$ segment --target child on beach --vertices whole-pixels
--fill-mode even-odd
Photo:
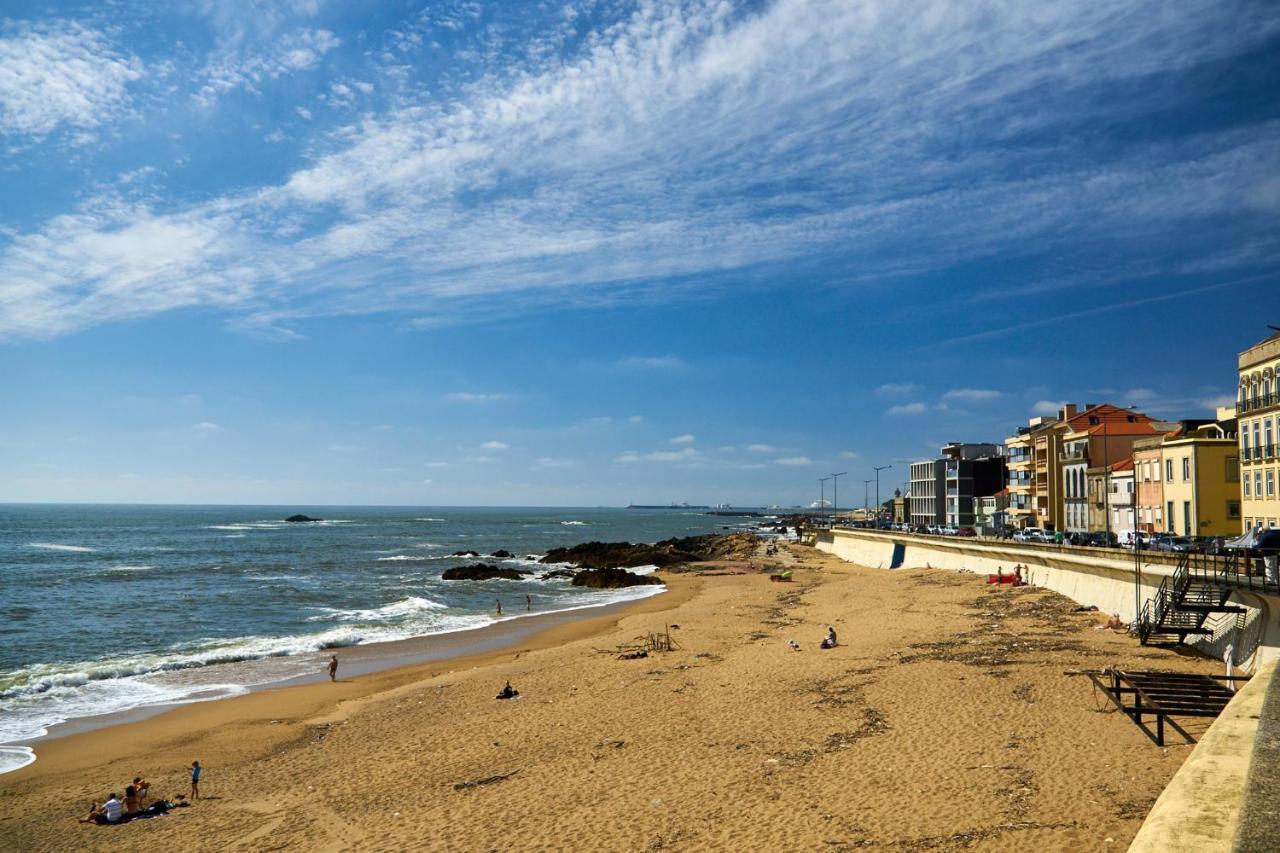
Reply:
[[[191,799],[199,799],[199,789],[198,787],[201,774],[201,767],[199,761],[192,761],[191,770]]]

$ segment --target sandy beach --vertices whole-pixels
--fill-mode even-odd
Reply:
[[[979,576],[924,569],[872,570],[793,546],[771,561],[795,567],[795,582],[780,585],[744,565],[722,565],[709,572],[668,576],[670,592],[597,617],[556,625],[506,649],[177,708],[153,718],[42,742],[36,763],[0,778],[0,848],[19,850],[659,850],[1124,850],[1157,795],[1191,751],[1175,737],[1160,749],[1071,670],[1109,666],[1216,673],[1216,662],[1138,645],[1135,639],[1100,628],[1106,617],[1044,590],[987,587]],[[203,764],[202,800],[167,817],[108,828],[76,823],[91,802],[144,773],[158,796],[187,792],[185,769],[196,758]],[[618,654],[646,634],[669,631],[677,649],[627,661]],[[507,679],[523,694],[517,702],[494,701]],[[817,649],[828,624],[840,634],[838,649]]]

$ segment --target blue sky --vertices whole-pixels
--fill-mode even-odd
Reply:
[[[825,473],[848,470],[840,494],[860,500],[872,465],[892,464],[881,490],[906,480],[906,463],[951,440],[994,441],[1061,401],[1108,401],[1167,417],[1202,417],[1233,395],[1235,354],[1268,333],[1280,288],[1280,8],[1268,2],[775,2],[365,3],[324,1],[117,3],[0,4],[0,500],[585,505],[637,502],[811,502]]]

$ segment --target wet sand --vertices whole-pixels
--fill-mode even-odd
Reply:
[[[777,585],[758,572],[674,576],[670,592],[594,618],[560,624],[522,639],[516,647],[183,707],[146,720],[47,741],[34,765],[0,777],[0,849],[304,850],[541,850],[545,849],[828,850],[876,848],[907,850],[1124,850],[1157,795],[1191,750],[1173,739],[1161,750],[1071,670],[1107,666],[1216,673],[1214,661],[1139,646],[1131,637],[1099,629],[1106,614],[1074,612],[1074,602],[1043,590],[986,587],[978,576],[923,569],[873,571],[797,546],[778,559],[796,564],[795,583]],[[186,790],[184,767],[200,759],[204,800],[165,818],[106,828],[76,823],[90,802],[141,772],[162,796]],[[678,648],[631,661],[617,657],[639,638],[668,629]],[[825,652],[816,647],[828,624],[840,634],[841,647]],[[511,703],[492,698],[508,678],[524,695]]]

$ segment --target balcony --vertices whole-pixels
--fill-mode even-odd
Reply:
[[[1268,460],[1276,458],[1277,445],[1273,443],[1268,443],[1259,448],[1263,453],[1263,456]]]
[[[1237,404],[1237,410],[1239,414],[1257,411],[1273,406],[1280,402],[1280,395],[1273,393],[1258,395],[1239,400]]]
[[[1249,447],[1242,447],[1240,453],[1240,460],[1243,462],[1247,462],[1253,460],[1253,448]]]
[[[1061,460],[1065,462],[1072,462],[1087,461],[1089,457],[1088,452],[1086,448],[1078,448],[1080,449],[1065,450],[1061,455]]]

